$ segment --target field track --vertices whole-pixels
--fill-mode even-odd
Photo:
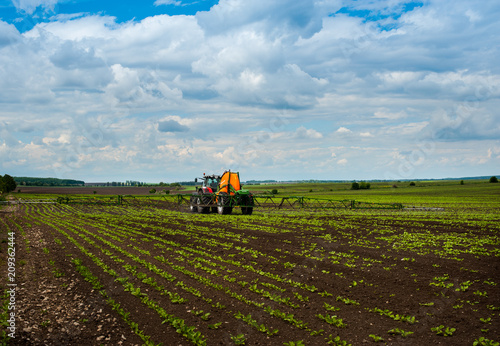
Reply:
[[[232,215],[198,215],[150,206],[88,206],[56,205],[23,205],[0,213],[3,240],[8,232],[16,234],[17,337],[8,344],[128,345],[141,344],[186,345],[190,344],[231,345],[244,341],[246,345],[281,345],[301,341],[306,345],[373,343],[379,338],[389,345],[470,345],[481,338],[500,341],[500,281],[499,216],[494,213],[482,213],[475,217],[458,217],[454,212],[342,211],[323,213],[272,213],[256,212],[254,216]],[[8,245],[2,241],[1,250],[3,269]]]

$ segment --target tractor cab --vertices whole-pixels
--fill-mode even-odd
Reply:
[[[201,190],[201,193],[213,193],[217,192],[221,177],[217,175],[205,175],[201,178],[195,178],[195,183],[199,181],[197,180],[200,179],[202,182],[202,186],[197,190]]]

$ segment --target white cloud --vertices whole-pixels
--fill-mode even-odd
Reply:
[[[208,34],[218,34],[247,27],[254,27],[264,32],[271,37],[278,38],[287,39],[291,37],[296,38],[300,36],[305,37],[309,37],[320,30],[322,25],[322,16],[327,14],[339,8],[339,5],[332,1],[325,2],[301,1],[277,0],[271,2],[263,0],[248,1],[242,0],[220,0],[218,4],[212,7],[211,11],[207,12],[202,12],[197,15],[200,24]]]
[[[154,4],[155,6],[166,5],[171,5],[178,6],[182,5],[182,2],[177,0],[155,0]]]
[[[249,70],[250,69],[246,69],[241,73],[239,78],[242,85],[248,89],[252,90],[256,90],[265,82],[265,78],[263,74],[259,73],[255,73]]]
[[[0,48],[17,42],[21,40],[21,36],[20,34],[14,25],[10,24],[7,23],[1,20],[0,21]]]
[[[352,133],[352,131],[345,127],[339,127],[336,131],[336,133],[343,134]]]
[[[394,135],[401,136],[416,135],[422,131],[429,123],[430,122],[415,122],[413,123],[406,123],[388,127],[384,129],[386,135]]]
[[[319,132],[313,129],[307,129],[303,126],[300,126],[295,132],[295,138],[300,139],[318,139],[323,138],[323,135]]]
[[[57,21],[37,24],[33,29],[23,35],[29,38],[41,38],[42,42],[50,39],[50,36],[47,37],[47,33],[53,35],[63,40],[80,41],[86,39],[100,39],[105,40],[113,37],[115,33],[111,29],[118,26],[115,25],[115,18],[107,16],[101,16],[93,15],[77,18],[78,19]]]
[[[397,120],[398,119],[405,118],[408,116],[406,112],[404,111],[393,113],[383,109],[375,112],[373,117],[379,119]]]
[[[17,9],[25,12],[29,14],[33,13],[37,7],[43,7],[45,11],[49,10],[53,10],[55,5],[60,1],[56,0],[12,0],[12,2]]]
[[[187,126],[183,125],[178,122],[174,120],[163,120],[165,121],[160,121],[158,124],[158,131],[163,132],[171,132],[169,133],[176,132],[186,132],[190,130]]]

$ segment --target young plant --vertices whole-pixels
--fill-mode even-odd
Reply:
[[[283,345],[288,346],[305,346],[304,342],[301,340],[300,340],[296,342],[292,341],[288,342],[284,342]]]
[[[479,337],[481,338],[477,339],[473,342],[473,346],[500,346],[500,343],[483,337]]]
[[[350,346],[351,344],[344,340],[341,340],[340,336],[336,336],[335,339],[331,333],[328,337],[328,338],[325,339],[327,344],[331,344],[339,346]]]
[[[491,317],[487,317],[489,318],[480,318],[480,321],[486,324],[491,324]]]
[[[239,334],[234,336],[232,335],[231,334],[231,339],[232,339],[235,345],[245,345],[245,341],[246,341],[244,334]]]
[[[344,328],[348,326],[344,323],[343,324],[343,319],[337,318],[337,316],[335,315],[329,315],[323,316],[322,314],[318,314],[317,317],[332,325],[333,325],[339,328]]]
[[[216,323],[208,326],[210,330],[211,329],[219,329],[222,324],[222,322],[218,322],[220,323]]]
[[[389,329],[388,334],[398,335],[402,335],[400,336],[406,337],[414,333],[410,331],[404,331],[404,330],[397,328],[395,328],[390,330]]]
[[[441,326],[431,328],[431,331],[436,332],[437,335],[448,336],[452,336],[453,334],[456,330],[455,328],[445,327],[443,325],[439,325]]]
[[[311,331],[310,335],[313,336],[319,335],[323,335],[324,330],[322,329],[320,330],[315,331],[317,330],[315,330]]]
[[[372,338],[374,342],[382,342],[385,340],[381,337],[373,334],[371,334],[368,336]]]

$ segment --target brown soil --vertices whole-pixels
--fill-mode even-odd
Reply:
[[[153,300],[160,302],[169,313],[184,319],[187,325],[194,326],[206,337],[208,345],[232,345],[231,335],[244,334],[248,345],[281,345],[285,342],[303,340],[306,345],[326,344],[325,338],[330,335],[357,345],[373,342],[371,334],[383,337],[385,343],[391,345],[471,345],[474,340],[482,336],[499,341],[500,329],[498,310],[500,306],[499,257],[461,255],[462,261],[446,259],[433,254],[417,255],[413,252],[394,252],[377,238],[380,234],[371,233],[375,228],[376,218],[342,215],[330,215],[328,220],[349,221],[353,228],[343,229],[328,227],[319,231],[313,226],[316,216],[311,216],[311,226],[306,229],[295,227],[285,219],[275,228],[294,232],[283,233],[260,231],[258,222],[253,229],[243,224],[248,220],[240,215],[230,215],[225,222],[184,217],[180,213],[138,224],[124,215],[112,229],[128,228],[194,249],[200,244],[211,258],[223,258],[238,261],[264,272],[317,288],[315,293],[279,282],[227,262],[213,261],[229,270],[240,274],[239,280],[259,283],[259,288],[292,300],[297,308],[277,303],[241,285],[223,279],[224,273],[219,276],[209,275],[206,270],[188,264],[189,260],[202,254],[184,258],[176,252],[168,257],[156,241],[148,241],[140,236],[115,238],[104,236],[100,227],[109,228],[98,215],[85,220],[85,229],[136,256],[149,261],[178,279],[172,283],[152,274],[132,260],[93,238],[97,242],[121,258],[124,264],[137,265],[137,270],[153,276],[158,283],[190,301],[184,304],[172,304],[166,296],[135,279],[119,264],[56,222],[50,224],[38,222],[29,216],[24,206],[14,212],[1,211],[2,239],[6,237],[4,224],[16,232],[16,317],[16,338],[10,341],[11,345],[137,345],[144,343],[92,286],[75,271],[71,258],[79,258],[100,281],[111,298],[119,302],[151,339],[164,345],[186,345],[191,344],[160,318],[103,271],[56,229],[61,227],[89,251],[95,254],[116,271],[120,277],[127,277]],[[209,287],[157,260],[154,256],[165,256],[168,260],[251,300],[293,315],[295,319],[309,322],[310,332],[294,327],[279,318],[272,317],[261,309],[230,297],[225,292]],[[459,228],[434,221],[421,223],[420,227],[440,233],[473,232],[479,237],[492,235],[493,229]],[[277,335],[268,336],[233,316],[238,311],[271,328],[280,330]],[[380,244],[380,248],[356,246],[346,241],[329,242],[320,237],[328,234],[341,240],[347,233],[366,241]],[[415,316],[418,322],[414,324],[398,321],[367,310],[374,307],[403,315]],[[348,324],[346,328],[334,327],[317,318],[318,314],[336,315]],[[341,258],[337,264],[323,256],[334,253],[355,253],[358,259]],[[428,284],[448,273],[453,287],[436,287]],[[440,336],[430,330],[440,325],[457,329],[450,337]],[[175,284],[180,281],[197,290],[212,303],[188,293]],[[226,244],[217,246],[197,242],[197,235]],[[414,333],[407,338],[387,332],[396,328]],[[7,254],[7,243],[2,241],[0,256],[3,269]],[[340,296],[355,299],[360,305],[348,305],[336,299]],[[197,309],[211,314],[208,322],[193,314]],[[474,283],[466,292],[455,291],[466,280]],[[293,268],[273,265],[273,259],[296,264]],[[287,292],[274,291],[261,283],[273,284],[285,288]],[[208,230],[232,234],[231,238],[222,239]],[[367,267],[363,259],[382,260],[381,255],[387,256],[383,263],[373,262]],[[385,226],[407,231],[402,224],[388,222]],[[334,312],[325,311],[325,302],[341,309]],[[93,206],[75,206],[76,210],[88,212]],[[48,215],[60,207],[45,207],[44,215]],[[311,331],[324,330],[321,336],[311,336]],[[68,215],[67,221],[77,225],[77,219]],[[220,328],[212,329],[208,326],[223,321]],[[309,297],[306,301],[297,300],[296,294]],[[489,324],[479,321],[490,316],[493,321]],[[212,307],[217,303],[225,305],[225,309]],[[476,291],[487,292],[487,296],[475,295]],[[324,290],[333,296],[319,296]],[[256,255],[240,248],[256,250]],[[308,248],[308,258],[300,254]],[[494,281],[497,285],[488,285],[484,281]],[[311,251],[310,243],[318,244]],[[23,236],[16,223],[25,231]],[[97,212],[109,212],[95,207]],[[63,243],[57,245],[55,237]],[[421,305],[432,302],[432,306]]]

